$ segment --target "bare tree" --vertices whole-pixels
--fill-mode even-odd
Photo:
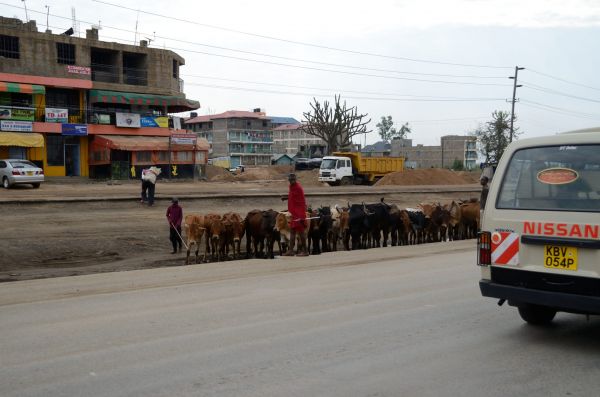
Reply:
[[[335,102],[332,107],[327,100],[322,104],[314,98],[310,105],[313,111],[302,113],[305,119],[303,125],[302,130],[306,133],[320,138],[326,142],[329,153],[335,152],[340,148],[348,147],[352,145],[352,138],[357,135],[367,133],[371,131],[366,128],[371,119],[364,121],[369,114],[359,114],[356,107],[348,108],[345,101],[340,105],[340,96],[335,95]]]

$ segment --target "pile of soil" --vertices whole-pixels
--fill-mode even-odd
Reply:
[[[283,185],[287,185],[287,177],[290,172],[295,172],[298,180],[303,186],[323,186],[324,184],[318,181],[318,169],[303,171],[294,171],[292,166],[279,165],[281,166],[266,166],[246,167],[244,172],[238,172],[234,174],[227,170],[219,167],[207,166],[207,180],[214,182],[240,182],[267,181],[279,183]]]
[[[389,173],[376,183],[376,185],[401,185],[405,186],[412,185],[457,185],[478,183],[478,177],[474,180],[474,173],[462,171],[458,172],[446,169],[433,168],[427,169],[409,169],[399,172]]]

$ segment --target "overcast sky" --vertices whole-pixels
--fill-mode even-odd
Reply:
[[[100,40],[133,43],[145,38],[151,38],[150,46],[171,49],[185,58],[187,64],[180,69],[187,97],[201,102],[200,115],[230,110],[249,110],[260,106],[271,116],[291,116],[301,121],[313,98],[332,101],[335,93],[373,120],[366,143],[378,141],[375,124],[384,116],[391,115],[396,125],[409,121],[413,131],[410,136],[416,143],[437,144],[441,135],[469,133],[489,119],[494,110],[510,111],[514,66],[526,67],[518,73],[521,87],[517,89],[516,124],[526,137],[600,125],[600,77],[599,72],[600,0],[449,0],[295,1],[161,1],[129,2],[81,0],[77,1],[49,0],[0,0],[2,16],[24,18],[27,5],[29,19],[36,19],[40,32],[46,29],[46,6],[50,7],[49,26],[56,34],[71,27],[71,7],[74,7],[82,38],[91,24],[100,24]]]

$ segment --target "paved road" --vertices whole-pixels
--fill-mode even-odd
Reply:
[[[588,322],[583,316],[558,314],[555,327],[540,330],[523,324],[513,308],[499,307],[492,301],[479,296],[472,241],[330,254],[315,257],[235,262],[9,283],[0,288],[0,383],[3,396],[369,396],[596,396],[600,382],[600,320],[593,318]]]

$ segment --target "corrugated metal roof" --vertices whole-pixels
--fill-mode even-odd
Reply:
[[[274,124],[300,124],[300,122],[295,119],[296,118],[290,117],[284,117],[272,116],[271,118],[271,122]]]
[[[219,114],[211,115],[199,116],[185,121],[184,124],[192,124],[211,121],[212,120],[220,119],[239,118],[247,118],[268,120],[272,119],[262,112],[240,111],[235,110],[231,110]]]

